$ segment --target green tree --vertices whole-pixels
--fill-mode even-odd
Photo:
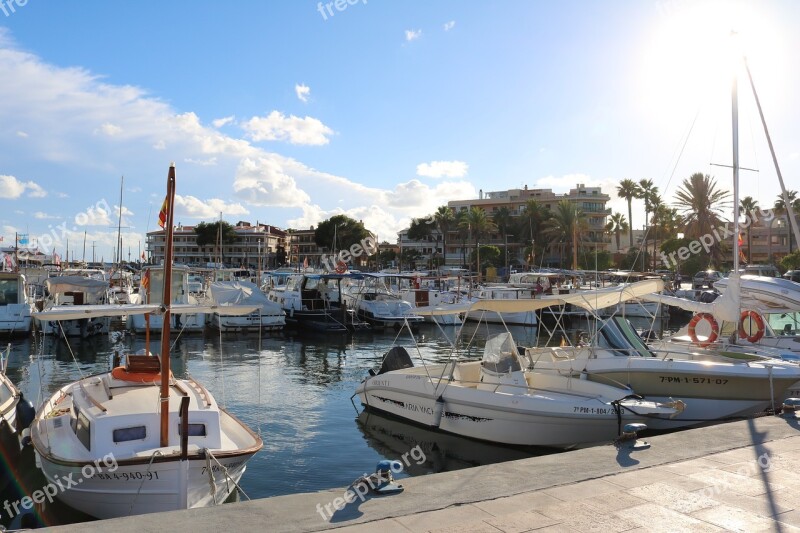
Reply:
[[[345,215],[336,215],[319,224],[315,231],[315,242],[318,246],[335,252],[341,250],[349,249],[353,244],[360,243],[372,235],[364,226],[362,222],[353,219]]]
[[[628,206],[628,219],[631,230],[629,234],[629,247],[633,248],[633,234],[632,227],[633,229],[632,210],[632,200],[639,197],[639,185],[634,181],[630,179],[623,179],[617,187],[617,197],[626,199]]]
[[[567,200],[560,200],[550,218],[546,223],[546,228],[542,233],[554,243],[564,243],[569,245],[572,251],[572,269],[577,269],[578,246],[580,242],[580,235],[585,228],[586,220],[586,216],[584,212],[577,207],[577,205]],[[563,266],[563,256],[562,258],[562,268]]]
[[[518,242],[530,242],[531,246],[525,248],[525,254],[533,260],[537,257],[543,257],[547,244],[542,232],[545,227],[545,223],[551,216],[551,212],[547,209],[538,201],[532,198],[527,200],[523,211],[518,220],[515,233],[518,237]]]
[[[430,217],[412,219],[408,232],[408,237],[410,240],[419,241],[427,240],[432,234],[435,228],[435,225]]]
[[[775,202],[774,207],[776,214],[786,217],[788,232],[788,237],[789,253],[792,254],[793,244],[793,234],[791,222],[788,220],[789,212],[782,194],[779,194]],[[800,199],[798,199],[798,192],[794,190],[788,190],[787,194],[793,214],[800,210]]]
[[[720,214],[730,207],[729,192],[718,188],[715,179],[711,176],[700,173],[694,173],[689,178],[684,180],[676,195],[676,205],[682,212],[684,223],[684,234],[691,239],[697,239],[709,235],[714,236],[714,230],[723,224]],[[722,261],[725,247],[715,239],[711,247],[709,255],[709,264],[720,265]]]
[[[780,261],[780,266],[784,271],[800,269],[800,250],[795,250],[782,258]]]
[[[489,266],[502,267],[504,262],[501,258],[502,253],[499,247],[492,245],[480,245],[480,255],[481,267]],[[477,261],[477,257],[475,257],[474,251],[471,255],[471,260]]]
[[[447,206],[440,206],[437,210],[433,217],[435,222],[436,226],[442,235],[443,244],[442,249],[444,264],[446,264],[447,252],[447,235],[456,223],[456,219],[452,209]]]
[[[750,196],[746,196],[740,200],[740,215],[749,215],[758,209],[758,202]],[[752,221],[747,230],[747,245],[748,251],[747,258],[748,264],[752,263],[752,242],[751,238],[752,226]],[[750,217],[751,222],[754,217]]]
[[[237,235],[233,226],[225,221],[218,221],[211,223],[201,222],[194,226],[194,230],[196,237],[197,246],[202,250],[209,245],[218,250],[219,256],[222,263],[224,263],[224,245],[229,245],[235,243]]]
[[[467,212],[466,216],[461,220],[459,224],[466,227],[471,236],[474,241],[474,249],[478,251],[478,246],[480,239],[488,235],[492,232],[497,231],[497,227],[493,221],[487,216],[485,211],[481,208],[472,206]],[[481,266],[476,263],[478,269]]]
[[[606,229],[609,233],[614,235],[616,240],[616,247],[618,251],[620,248],[621,233],[629,229],[629,225],[625,218],[624,214],[618,213],[614,213],[609,217],[609,221],[606,225]]]

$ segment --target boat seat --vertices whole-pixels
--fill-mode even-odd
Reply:
[[[144,355],[127,355],[126,358],[125,371],[132,373],[159,373],[161,369],[160,361],[159,357]]]
[[[453,380],[458,381],[462,381],[468,383],[477,383],[480,381],[481,361],[474,361],[476,362],[462,363],[456,363],[453,375]]]

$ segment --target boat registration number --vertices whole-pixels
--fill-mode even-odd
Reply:
[[[113,480],[148,480],[159,479],[158,472],[153,471],[151,472],[134,472],[96,473],[93,477],[100,479]]]
[[[690,377],[680,376],[659,376],[661,383],[680,383],[701,384],[705,384],[726,385],[729,380],[725,378]]]
[[[583,414],[604,415],[608,415],[617,414],[617,410],[612,407],[585,407],[575,406],[573,412]]]

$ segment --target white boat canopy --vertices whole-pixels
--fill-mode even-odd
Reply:
[[[32,316],[41,320],[50,321],[61,321],[101,317],[149,314],[162,314],[166,309],[159,304],[127,304],[123,305],[71,305],[55,306],[45,310],[31,312]],[[261,308],[257,305],[233,305],[223,306],[212,304],[207,305],[203,304],[198,305],[192,304],[172,304],[169,311],[173,314],[191,314],[224,311],[224,315],[247,315]]]

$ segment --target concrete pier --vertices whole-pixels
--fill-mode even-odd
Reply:
[[[405,491],[396,495],[358,499],[336,512],[332,504],[346,488],[227,504],[223,506],[61,526],[55,530],[88,532],[239,531],[299,532],[324,530],[396,532],[549,532],[760,531],[800,531],[800,420],[775,417],[762,417],[646,438],[652,448],[634,451],[609,445],[401,480]],[[367,472],[375,465],[363,465]]]

